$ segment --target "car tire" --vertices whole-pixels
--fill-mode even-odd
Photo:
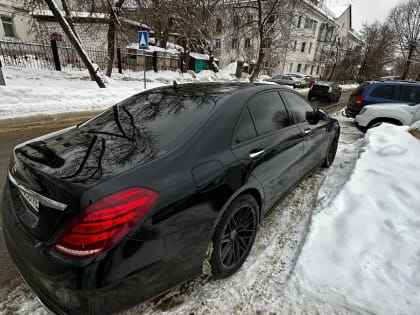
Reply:
[[[328,150],[328,152],[324,162],[322,166],[325,168],[329,168],[332,164],[335,158],[338,146],[340,131],[338,130]]]
[[[259,205],[253,196],[246,194],[234,199],[225,212],[216,228],[213,240],[213,249],[210,262],[213,277],[219,279],[228,277],[235,273],[242,265],[248,256],[254,242],[257,230]]]

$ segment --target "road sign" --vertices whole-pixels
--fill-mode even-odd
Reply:
[[[138,38],[139,48],[137,49],[141,50],[145,50],[149,49],[148,41],[149,35],[147,31],[139,31],[138,34]]]

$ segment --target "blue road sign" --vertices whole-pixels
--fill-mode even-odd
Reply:
[[[141,50],[145,50],[149,49],[148,40],[149,35],[147,31],[139,31],[138,33],[138,37],[139,49]]]

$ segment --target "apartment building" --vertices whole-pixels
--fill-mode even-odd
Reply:
[[[32,24],[32,20],[25,9],[22,1],[6,0],[0,0],[0,40],[18,41],[21,40],[26,41],[30,41],[34,39],[34,34],[31,30]]]
[[[363,44],[356,32],[352,31],[351,18],[351,5],[336,7],[328,7],[325,0],[296,0],[289,2],[293,4],[290,21],[283,25],[287,32],[283,32],[280,36],[274,35],[273,38],[286,40],[288,44],[273,48],[274,43],[262,43],[263,47],[272,44],[266,52],[267,56],[263,69],[266,73],[272,75],[290,73],[299,73],[318,77],[325,76],[329,68],[338,57],[337,50],[341,52],[349,47],[353,47]],[[214,55],[220,59],[222,66],[239,59],[243,60],[247,63],[254,62],[259,48],[258,36],[252,32],[240,30],[236,36],[232,36],[232,27],[235,27],[235,23],[229,25],[222,16],[217,23],[214,44]],[[241,19],[243,24],[253,19],[252,11],[245,15],[233,18]]]

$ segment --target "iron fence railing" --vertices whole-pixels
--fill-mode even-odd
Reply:
[[[0,40],[0,57],[3,65],[7,66],[23,68],[47,70],[55,70],[56,66],[51,45],[47,44],[18,42],[6,41]],[[118,68],[119,61],[123,71],[131,71],[136,72],[143,71],[145,63],[147,71],[154,69],[153,64],[155,58],[157,70],[175,70],[180,68],[180,55],[161,51],[153,53],[150,51],[143,53],[135,49],[127,48],[123,48],[120,55],[122,59],[118,60],[117,55],[114,59],[113,67]],[[76,50],[73,47],[57,46],[60,66],[62,71],[78,71],[86,69]],[[93,62],[98,65],[102,71],[107,67],[108,56],[106,50],[90,48],[85,48],[85,50]]]

